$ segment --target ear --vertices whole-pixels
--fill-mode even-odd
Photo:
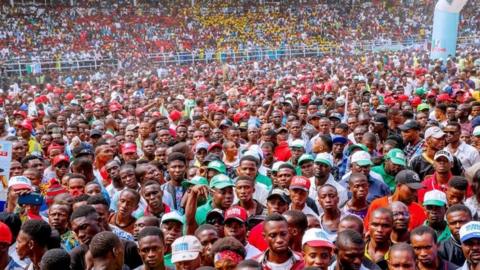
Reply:
[[[27,245],[30,250],[33,250],[35,246],[35,242],[33,240],[29,240]]]

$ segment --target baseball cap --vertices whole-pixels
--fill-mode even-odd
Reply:
[[[425,103],[422,103],[417,106],[417,111],[429,110],[430,109],[430,105]]]
[[[162,224],[168,221],[176,221],[182,223],[180,224],[184,224],[185,223],[184,219],[178,212],[174,211],[168,213],[166,213],[162,216],[161,223]]]
[[[222,174],[218,174],[213,177],[212,178],[210,182],[210,188],[214,188],[221,189],[229,187],[234,187],[234,183],[231,178],[226,175]]]
[[[63,154],[58,154],[60,155],[55,156],[52,162],[52,166],[54,167],[58,164],[62,162],[70,163],[68,162],[70,162],[69,157]]]
[[[90,132],[90,137],[100,137],[102,136],[102,132],[100,130],[96,129],[92,129]]]
[[[279,134],[283,132],[287,132],[288,134],[288,129],[285,127],[281,127],[275,130],[276,135],[277,134]]]
[[[247,211],[242,207],[238,206],[233,206],[231,207],[225,211],[224,220],[226,223],[227,221],[228,220],[233,219],[239,221],[243,223],[245,223],[248,217]]]
[[[398,184],[404,184],[408,186],[410,188],[418,190],[424,187],[420,180],[420,179],[417,173],[411,170],[406,169],[397,173],[395,177],[395,182]]]
[[[5,223],[1,222],[0,223],[0,243],[6,243],[9,245],[12,243],[13,237],[12,233],[9,227]]]
[[[309,179],[304,176],[294,176],[291,181],[289,188],[292,189],[301,189],[305,191],[309,191],[310,187],[311,184]]]
[[[186,261],[190,261],[196,259],[199,255],[202,249],[201,243],[195,236],[191,235],[187,235],[176,239],[172,244],[172,255],[171,259],[172,263],[176,263]]]
[[[351,161],[352,163],[356,163],[360,166],[365,166],[369,165],[372,166],[373,164],[371,160],[371,156],[368,152],[364,151],[356,151],[351,157]]]
[[[441,151],[437,151],[434,157],[434,160],[436,160],[441,157],[446,157],[449,162],[453,162],[453,157],[450,152],[443,150],[439,150]]]
[[[209,162],[207,168],[207,169],[211,169],[221,173],[224,174],[226,174],[226,168],[225,164],[221,161],[217,160],[212,160],[214,161]]]
[[[32,124],[28,119],[27,121],[26,119],[22,121],[19,126],[22,128],[26,129],[30,132],[32,132],[33,128]]]
[[[8,182],[8,188],[11,188],[15,190],[20,190],[25,189],[32,190],[32,186],[31,182],[27,177],[23,176],[13,176],[15,177],[11,177]]]
[[[472,134],[474,136],[480,136],[480,126],[476,126],[473,131]]]
[[[318,153],[314,161],[316,163],[321,163],[326,165],[330,167],[332,167],[333,163],[333,158],[331,154],[327,153]]]
[[[336,120],[340,121],[342,120],[342,116],[338,113],[332,113],[328,118],[331,120]]]
[[[204,177],[200,176],[196,175],[198,176],[194,176],[191,180],[185,181],[182,182],[182,186],[183,188],[187,188],[191,186],[200,185],[208,186],[208,180]]]
[[[373,119],[373,122],[378,123],[380,123],[384,125],[385,126],[389,125],[388,124],[388,119],[386,115],[384,114],[376,114]]]
[[[127,125],[125,130],[128,131],[133,131],[139,128],[139,126],[134,124],[131,124]]]
[[[296,139],[289,143],[289,147],[292,148],[300,148],[304,149],[304,144],[303,140],[300,139]]]
[[[303,162],[310,161],[314,161],[314,159],[312,155],[308,154],[302,154],[298,160],[298,162],[297,162],[299,166],[301,166]]]
[[[434,189],[425,193],[424,198],[423,205],[426,206],[428,205],[439,206],[441,207],[446,206],[447,202],[446,195],[444,192],[437,190]]]
[[[344,136],[334,135],[332,138],[332,144],[347,144],[348,142],[347,138],[343,137]]]
[[[302,238],[302,247],[306,244],[311,247],[323,247],[332,248],[332,249],[336,246],[329,240],[328,236],[325,231],[319,228],[313,228],[306,230]]]
[[[218,208],[214,208],[208,212],[206,216],[206,220],[207,224],[211,224],[207,221],[211,220],[217,216],[218,217],[222,220],[224,220],[224,215],[222,210]]]
[[[287,163],[283,161],[279,161],[275,162],[272,166],[272,167],[271,171],[274,172],[278,172],[279,168],[282,164]],[[300,161],[299,162],[300,164]]]
[[[445,136],[445,134],[440,127],[436,126],[431,126],[433,127],[429,127],[425,132],[425,139],[430,138],[428,137],[432,137],[438,139],[439,139]]]
[[[122,154],[129,153],[133,153],[137,151],[137,148],[135,144],[131,143],[125,143],[121,145],[121,152]]]
[[[88,155],[92,155],[93,157],[94,153],[93,150],[85,145],[81,145],[81,146],[76,147],[72,150],[72,154],[74,158],[78,158],[82,156]]]
[[[278,197],[283,200],[286,204],[290,203],[289,193],[285,190],[280,188],[272,188],[267,197],[267,201],[268,200],[274,197]]]
[[[406,166],[406,158],[404,152],[400,149],[396,148],[392,148],[387,154],[385,158],[391,160],[392,163],[398,165],[402,166]]]
[[[480,221],[470,221],[462,226],[459,233],[460,235],[460,239],[462,243],[468,240],[476,238],[480,238]]]
[[[314,113],[307,116],[307,121],[309,121],[313,119],[320,119],[322,115],[321,114],[317,112],[318,113]]]
[[[204,149],[208,151],[209,143],[205,141],[199,141],[201,142],[197,142],[195,146],[195,152],[197,152],[202,149]]]
[[[406,131],[412,129],[419,130],[420,128],[420,127],[419,123],[415,120],[409,120],[404,123],[404,124],[399,126],[399,129],[402,131]]]
[[[210,152],[211,150],[215,148],[219,148],[222,149],[222,145],[221,144],[216,142],[217,143],[211,143],[208,148],[207,150]]]
[[[348,153],[350,154],[354,151],[352,150],[358,149],[363,151],[368,152],[368,148],[363,144],[353,144],[348,147]]]

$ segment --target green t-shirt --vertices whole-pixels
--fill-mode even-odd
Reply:
[[[272,183],[271,179],[267,176],[261,174],[257,174],[256,178],[256,182],[263,184],[267,187],[268,190],[270,190],[272,186]]]
[[[437,243],[439,243],[450,238],[451,235],[451,231],[450,231],[448,226],[445,226],[444,230],[440,232],[438,231],[436,231],[437,237]],[[429,226],[428,220],[427,219],[424,223],[425,226]]]
[[[391,192],[393,193],[395,190],[396,184],[395,180],[395,176],[393,176],[387,173],[384,168],[384,164],[380,164],[382,165],[375,166],[371,168],[372,171],[382,176],[385,183],[389,187]]]
[[[297,176],[301,176],[302,174],[301,167],[300,166],[296,166],[295,169],[296,174]]]
[[[206,223],[206,215],[213,209],[211,200],[208,200],[205,204],[197,208],[196,215],[195,213],[195,218],[198,226]]]
[[[165,267],[169,267],[172,268],[176,266],[172,263],[171,258],[172,260],[172,253],[168,253],[170,254],[165,254],[164,257],[164,263]]]

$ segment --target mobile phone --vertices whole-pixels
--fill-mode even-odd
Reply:
[[[19,196],[18,200],[18,204],[23,205],[42,205],[43,203],[43,198],[40,194],[36,193],[30,193],[28,194],[27,194]]]

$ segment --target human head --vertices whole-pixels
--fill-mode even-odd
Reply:
[[[123,268],[124,260],[124,249],[123,244],[120,240],[117,235],[112,232],[108,231],[104,231],[97,234],[93,237],[89,246],[89,250],[91,255],[93,259],[93,267],[95,268],[98,263],[101,266],[107,265],[107,270],[120,270]]]
[[[202,246],[202,253],[201,251],[202,263],[205,265],[212,265],[213,263],[213,254],[212,249],[213,245],[219,238],[218,232],[216,227],[212,225],[208,224],[204,224],[199,226],[195,232],[195,235],[199,240]]]
[[[145,265],[152,269],[164,265],[164,236],[161,229],[156,226],[146,226],[139,232],[137,237],[138,243],[138,251],[141,258],[144,264]]]
[[[83,205],[74,210],[70,218],[71,228],[79,242],[83,244],[89,245],[91,240],[93,236],[102,231],[101,226],[100,219],[95,208],[89,205]]]
[[[271,252],[275,252],[276,254],[287,253],[289,249],[290,236],[288,228],[288,224],[285,218],[278,214],[272,214],[267,216],[264,222],[263,229],[263,236],[268,245]]]
[[[318,267],[322,269],[327,269],[331,261],[333,254],[335,246],[328,238],[327,234],[323,230],[318,228],[316,228],[307,230],[303,236],[302,241],[302,249],[304,256],[305,266],[307,267],[311,266]]]
[[[335,245],[336,246],[335,251],[337,258],[337,265],[341,266],[341,269],[360,269],[364,255],[365,243],[361,234],[356,231],[349,229],[343,231],[338,233]]]
[[[71,260],[69,254],[65,249],[61,248],[56,248],[46,251],[41,260],[40,265],[40,269],[43,270],[56,270],[64,268],[66,265],[70,265]]]
[[[245,259],[246,255],[246,251],[244,245],[236,239],[232,237],[224,237],[215,242],[212,247],[212,251],[214,258],[214,265],[216,269],[234,269],[239,263]]]
[[[272,188],[272,189],[267,197],[267,213],[270,215],[274,213],[281,214],[288,210],[289,205],[290,203],[290,199],[287,192],[283,189],[279,188]]]
[[[162,218],[160,227],[163,233],[166,247],[165,250],[166,252],[170,251],[171,245],[175,240],[183,235],[183,225],[185,222],[183,218],[176,212],[170,212],[163,215]]]
[[[438,249],[437,242],[437,236],[435,230],[428,226],[419,226],[413,230],[410,234],[410,241],[415,254],[416,259],[418,263],[425,267],[434,267],[437,260],[437,253]]]
[[[465,178],[461,176],[453,176],[448,183],[447,191],[446,192],[447,206],[451,206],[457,204],[462,204],[465,198],[466,193],[468,186],[468,180]]]
[[[448,208],[446,215],[447,224],[452,234],[452,235],[457,242],[460,242],[460,228],[465,224],[471,221],[472,220],[472,216],[471,212],[469,208],[461,204],[457,204]]]
[[[405,204],[400,201],[394,201],[387,207],[392,211],[393,219],[393,231],[400,232],[406,232],[408,229],[408,227],[410,219],[410,213],[408,208]]]
[[[145,227],[149,227],[150,226],[159,228],[160,226],[160,221],[157,217],[151,216],[144,216],[139,218],[135,221],[134,226],[133,232],[132,234],[135,240],[138,240],[138,236],[140,231],[142,231]]]
[[[445,193],[441,191],[435,189],[425,193],[423,205],[426,210],[427,215],[427,219],[430,225],[431,226],[435,227],[439,225],[444,223],[444,220],[447,202]]]
[[[392,231],[393,227],[393,216],[392,211],[386,208],[379,208],[370,213],[369,228],[369,233],[372,241],[374,241],[377,243],[384,243],[390,241],[390,235]]]
[[[388,261],[389,270],[416,270],[415,258],[415,254],[410,244],[404,243],[395,243],[390,249]]]
[[[422,188],[423,186],[420,181],[418,174],[410,170],[405,169],[397,173],[395,177],[395,181],[397,185],[395,190],[395,194],[397,194],[398,200],[408,205],[417,200],[417,190]]]
[[[174,263],[176,268],[180,270],[195,269],[201,266],[201,258],[200,254],[202,247],[199,240],[194,236],[190,235],[186,235],[178,238],[172,243],[172,263]]]
[[[290,237],[290,246],[292,247],[294,243],[298,243],[302,238],[308,226],[308,221],[306,216],[303,212],[296,210],[289,210],[282,214],[283,215],[287,221]]]
[[[248,215],[246,211],[243,207],[237,206],[233,206],[225,211],[224,220],[224,235],[228,237],[229,236],[233,237],[243,243],[245,243],[246,233],[247,233],[246,222]]]
[[[360,234],[363,235],[364,231],[364,227],[363,220],[358,216],[353,214],[349,214],[341,218],[341,219],[339,223],[337,233],[341,233],[340,232],[348,229],[356,231]]]
[[[20,259],[30,258],[31,259],[39,254],[43,254],[47,249],[48,244],[50,239],[52,230],[48,223],[42,220],[35,220],[31,219],[24,222],[19,233],[17,237],[16,246],[16,251]]]
[[[460,238],[462,250],[465,257],[470,266],[474,268],[480,264],[480,221],[470,221],[462,226],[460,230]]]

